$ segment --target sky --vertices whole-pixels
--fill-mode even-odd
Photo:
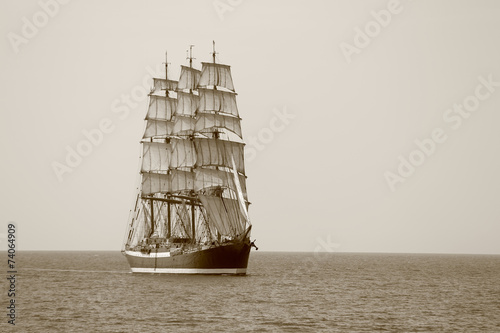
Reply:
[[[500,130],[500,19],[499,1],[380,1],[342,0],[330,1],[156,0],[140,1],[27,0],[1,3],[2,40],[1,49],[1,182],[0,239],[4,245],[9,221],[17,224],[17,242],[19,250],[120,250],[137,186],[139,147],[148,102],[145,92],[155,71],[160,75],[167,50],[172,76],[178,76],[180,65],[186,65],[186,50],[193,44],[194,66],[201,69],[201,61],[211,61],[212,40],[216,41],[218,60],[231,66],[247,153],[246,165],[252,236],[262,251],[305,251],[500,254]]]

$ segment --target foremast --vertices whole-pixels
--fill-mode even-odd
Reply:
[[[154,86],[151,90],[144,135],[141,141],[142,151],[140,191],[132,214],[126,241],[126,247],[140,246],[144,242],[151,244],[181,242],[194,244],[209,243],[223,239],[236,239],[249,236],[250,222],[246,211],[248,206],[244,165],[244,145],[242,138],[240,119],[236,102],[236,97],[229,65],[216,63],[215,42],[211,62],[202,64],[201,71],[193,68],[192,45],[188,54],[189,66],[181,66],[181,73],[178,81],[170,80],[168,74],[168,61],[165,62],[165,78],[153,78]]]

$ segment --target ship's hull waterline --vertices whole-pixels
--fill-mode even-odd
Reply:
[[[234,243],[188,253],[179,254],[170,256],[170,252],[156,252],[155,248],[148,254],[141,253],[140,251],[125,251],[125,255],[133,273],[156,273],[179,274],[221,274],[242,275],[246,274],[247,265],[251,246],[247,242],[241,243]]]

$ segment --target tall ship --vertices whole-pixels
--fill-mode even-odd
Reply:
[[[134,205],[131,210],[122,250],[128,261],[133,273],[229,274],[245,274],[251,248],[256,246],[250,241],[251,225],[248,213],[249,202],[247,197],[243,137],[230,66],[216,62],[215,42],[211,62],[202,62],[201,71],[193,67],[192,46],[187,57],[190,66],[181,66],[179,81],[171,80],[168,71],[169,63],[165,61],[165,78],[153,78],[153,87],[150,92],[144,134],[140,142],[142,148],[140,167],[140,180]]]

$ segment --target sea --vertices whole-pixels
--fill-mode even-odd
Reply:
[[[16,258],[15,295],[15,325],[9,324],[9,274],[3,279],[1,297],[3,313],[0,332],[246,332],[500,332],[500,255],[321,253],[300,253],[252,251],[246,276],[131,274],[124,256],[119,252],[18,252]]]

